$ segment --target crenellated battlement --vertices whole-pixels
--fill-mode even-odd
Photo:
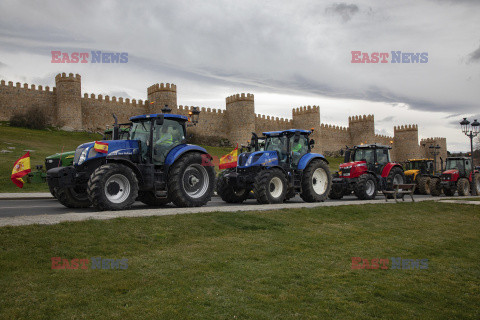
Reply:
[[[425,138],[420,140],[420,145],[432,143],[437,143],[441,141],[443,142],[444,140],[446,143],[446,138],[442,137],[432,137],[428,138]]]
[[[418,131],[418,125],[414,124],[410,124],[408,125],[394,126],[394,133],[396,132],[413,131]]]
[[[383,135],[375,134],[376,139],[377,138],[384,139],[389,139],[393,140],[393,137],[385,135]]]
[[[107,95],[103,96],[104,95],[100,94],[96,97],[93,93],[89,95],[88,93],[84,93],[82,100],[83,99],[90,101],[110,102],[118,105],[121,104],[127,106],[148,106],[149,103],[148,100],[142,101],[140,98],[139,100],[127,98],[119,97],[118,99],[115,95],[111,97]]]
[[[167,91],[172,92],[176,92],[177,90],[177,88],[175,84],[166,83],[162,83],[158,84],[158,83],[147,88],[147,93],[150,94],[154,93],[155,92]]]
[[[78,74],[69,73],[68,77],[66,74],[67,73],[56,74],[55,80],[56,82],[63,81],[75,81],[80,82],[81,80],[81,76]]]
[[[329,130],[334,130],[342,132],[348,132],[349,130],[349,128],[336,125],[333,125],[321,123],[320,125],[320,129]]]
[[[374,115],[372,114],[368,114],[370,115],[363,115],[349,116],[348,120],[350,124],[351,123],[356,123],[361,122],[374,121]]]
[[[307,105],[309,106],[303,106],[295,108],[292,109],[292,114],[293,116],[305,114],[318,113],[320,112],[320,110],[319,106],[313,106]]]
[[[29,86],[26,82],[23,85],[19,82],[17,82],[14,87],[14,83],[12,81],[8,81],[8,85],[5,80],[0,80],[0,87],[11,88],[24,89],[29,91],[48,92],[55,93],[56,91],[56,87],[51,88],[48,86],[43,87],[42,85],[39,85],[38,88],[33,84]]]
[[[270,116],[268,115],[256,114],[255,117],[256,120],[266,121],[270,121],[276,124],[281,125],[289,125],[292,123],[292,119],[282,118]]]
[[[246,93],[240,93],[242,94],[237,94],[230,96],[226,98],[226,104],[232,103],[238,101],[254,101],[254,95],[249,93],[245,94]]]

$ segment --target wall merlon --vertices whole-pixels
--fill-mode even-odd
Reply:
[[[249,93],[240,93],[242,94],[238,94],[232,95],[226,98],[226,104],[232,103],[238,101],[254,101],[254,95]]]

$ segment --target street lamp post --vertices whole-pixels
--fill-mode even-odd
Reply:
[[[476,118],[473,123],[469,124],[471,123],[465,118],[463,118],[463,119],[460,123],[462,130],[462,131],[466,136],[470,138],[471,148],[471,154],[472,176],[472,195],[477,195],[475,176],[475,168],[473,160],[474,160],[473,145],[473,138],[474,138],[478,135],[480,123],[479,123]]]

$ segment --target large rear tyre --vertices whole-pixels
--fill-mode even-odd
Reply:
[[[235,188],[229,184],[227,180],[224,176],[227,173],[231,171],[226,170],[219,174],[216,184],[216,189],[217,193],[221,198],[224,201],[228,203],[241,203],[245,201],[249,197],[250,189],[239,189]]]
[[[285,196],[287,192],[287,182],[284,173],[280,169],[274,168],[272,169],[266,169],[261,171],[256,177],[253,186],[253,190],[258,203],[263,204],[272,204],[283,203]]]
[[[470,194],[470,183],[468,179],[466,178],[460,178],[457,183],[457,187],[458,195],[461,196],[469,196]]]
[[[375,178],[372,174],[368,173],[360,176],[357,181],[354,188],[354,192],[356,196],[359,200],[371,200],[375,199],[377,191],[377,184]]]
[[[433,196],[440,196],[442,193],[442,189],[441,182],[440,178],[434,177],[436,178],[431,178],[430,183],[430,194]]]
[[[175,161],[169,171],[168,180],[168,187],[169,197],[176,206],[181,207],[197,207],[205,205],[210,200],[214,190],[215,182],[215,171],[213,166],[205,166],[203,161],[202,154],[197,152],[188,152]]]
[[[77,187],[78,188],[62,187],[54,188],[54,193],[59,202],[66,207],[71,208],[89,208],[92,204],[88,197],[87,193],[83,190],[81,190]]]
[[[393,167],[390,171],[388,176],[387,177],[386,181],[387,185],[387,190],[389,191],[393,191],[394,189],[393,185],[400,184],[404,184],[405,182],[405,177],[404,172],[401,168],[397,167]],[[388,193],[387,198],[392,199],[393,199],[393,195],[389,194]]]
[[[157,198],[155,195],[153,191],[139,191],[138,198],[138,200],[145,204],[149,206],[156,207],[164,206],[171,202],[172,201],[168,198]]]
[[[120,164],[110,163],[101,166],[94,171],[90,177],[87,190],[88,196],[94,207],[99,210],[121,210],[129,208],[135,201],[138,195],[138,181],[134,172],[128,167]]]
[[[419,193],[423,195],[427,195],[430,194],[430,184],[431,178],[427,176],[420,177],[418,184]]]
[[[303,173],[302,184],[302,192],[299,196],[306,202],[321,202],[325,201],[329,194],[331,189],[332,181],[332,177],[330,173],[329,168],[326,162],[318,159],[313,159],[309,164]]]
[[[331,190],[328,197],[331,199],[337,200],[338,199],[342,199],[344,195],[344,190],[342,186],[338,184],[332,184]]]

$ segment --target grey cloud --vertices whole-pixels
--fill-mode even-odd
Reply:
[[[472,62],[476,63],[480,62],[480,45],[477,49],[468,55],[468,62]]]
[[[358,6],[354,4],[338,3],[326,7],[325,12],[327,13],[340,15],[343,21],[343,22],[347,22],[351,20],[352,16],[356,14],[359,10]]]

